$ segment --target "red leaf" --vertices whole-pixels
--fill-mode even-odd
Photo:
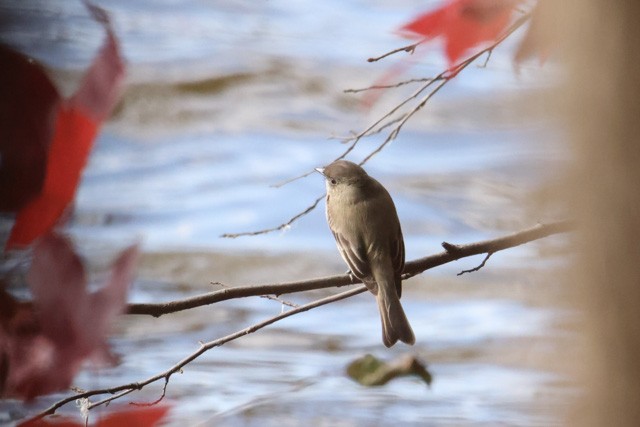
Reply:
[[[52,229],[72,201],[85,163],[92,147],[97,130],[97,124],[86,116],[83,112],[64,106],[58,109],[58,116],[53,141],[50,147],[44,186],[41,193],[20,210],[17,216],[7,243],[7,249],[29,245],[37,238]]]
[[[33,297],[33,310],[19,317],[14,313],[19,313],[12,301],[2,301],[2,306],[11,308],[14,315],[7,319],[1,316],[0,348],[8,366],[3,395],[23,398],[29,400],[39,395],[68,388],[85,359],[92,358],[108,361],[111,357],[106,340],[108,329],[115,318],[124,308],[128,286],[132,279],[138,252],[135,246],[123,252],[113,266],[110,279],[100,290],[92,294],[87,293],[85,272],[79,257],[74,252],[70,242],[65,237],[49,234],[40,239],[34,248],[33,259],[27,278]]]
[[[111,411],[104,416],[100,417],[98,421],[94,424],[97,427],[119,427],[124,426],[151,427],[155,426],[165,418],[170,408],[168,405],[156,405],[149,407],[140,407],[133,409],[129,408],[117,411]],[[86,423],[75,421],[74,419],[66,417],[61,417],[52,419],[43,419],[22,423],[17,427],[48,427],[52,426],[61,427],[84,427]]]
[[[60,100],[59,94],[41,67],[33,61],[7,47],[0,44],[0,94],[0,160],[0,212],[16,212],[40,192],[44,181],[47,152],[53,131],[57,106]]]
[[[444,38],[446,55],[451,69],[468,50],[482,43],[494,41],[504,30],[509,23],[513,9],[519,0],[449,0],[447,4],[436,10],[423,14],[401,27],[399,31],[410,37],[422,37],[430,39],[440,36]]]
[[[104,26],[107,32],[107,39],[84,78],[76,93],[62,104],[58,111],[53,139],[48,156],[42,192],[20,210],[6,246],[7,249],[27,246],[37,238],[53,228],[73,201],[82,172],[87,160],[100,124],[108,115],[114,106],[119,96],[124,75],[124,66],[119,51],[117,41],[111,29],[106,13],[96,6],[88,4],[89,9]]]

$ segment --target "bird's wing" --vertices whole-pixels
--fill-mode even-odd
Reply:
[[[399,230],[398,233],[399,238],[394,241],[391,248],[392,264],[394,268],[394,273],[396,289],[399,298],[402,293],[402,288],[401,275],[404,269],[405,259],[405,253],[404,242],[401,230]]]
[[[341,234],[332,230],[335,239],[339,250],[342,257],[347,264],[352,273],[358,278],[363,281],[371,276],[371,272],[368,263],[366,254],[362,245],[353,245]]]

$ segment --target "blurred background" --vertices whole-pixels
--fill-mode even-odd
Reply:
[[[212,280],[231,286],[291,281],[342,273],[346,270],[324,219],[324,203],[283,231],[228,240],[220,235],[278,226],[307,207],[324,192],[324,182],[317,173],[275,189],[273,185],[331,162],[346,149],[340,138],[362,130],[415,90],[412,86],[385,91],[371,109],[363,104],[363,95],[343,92],[372,85],[394,64],[413,60],[404,54],[371,64],[365,60],[409,43],[393,31],[419,13],[439,5],[434,1],[219,1],[96,1],[109,12],[128,64],[126,91],[111,120],[103,127],[83,177],[70,230],[92,270],[98,274],[123,247],[140,241],[144,254],[131,302],[166,301],[219,289]],[[477,266],[483,258],[469,258],[429,271],[404,283],[403,305],[416,333],[417,345],[383,348],[375,299],[367,294],[296,316],[207,353],[170,380],[166,399],[174,403],[170,418],[171,425],[389,425],[552,425],[576,392],[562,351],[575,340],[576,313],[562,304],[565,290],[557,280],[557,270],[566,262],[565,239],[561,235],[496,254],[480,272],[457,277],[459,271]],[[465,243],[495,237],[561,217],[541,202],[569,157],[558,126],[527,101],[555,87],[558,72],[552,65],[525,64],[516,74],[512,64],[513,50],[522,34],[517,33],[495,51],[485,68],[471,66],[442,89],[405,127],[397,139],[365,165],[368,172],[382,182],[394,197],[404,232],[408,260],[441,251],[440,242]],[[279,313],[282,306],[273,301],[250,297],[156,319],[130,316],[122,319],[112,340],[123,363],[114,369],[84,372],[77,385],[86,389],[128,383],[161,372],[197,348],[199,341],[209,341]],[[0,2],[0,13],[6,20],[0,40],[41,61],[64,93],[72,92],[103,40],[104,30],[90,18],[81,2],[72,0]],[[388,360],[408,352],[427,362],[435,380],[430,389],[417,378],[399,379],[380,389],[359,387],[343,374],[347,363],[367,352]],[[437,42],[422,48],[427,50],[399,79],[435,76],[447,67]],[[7,421],[60,398],[54,395],[29,406],[0,402]],[[382,142],[385,133],[363,140],[348,158],[358,162]],[[161,393],[162,383],[131,396],[134,401],[155,400]],[[335,291],[329,290],[285,297],[299,304]]]

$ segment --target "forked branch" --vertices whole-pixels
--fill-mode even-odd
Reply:
[[[148,315],[157,317],[167,314],[212,304],[230,299],[268,295],[280,295],[355,284],[360,282],[352,276],[345,274],[293,282],[231,287],[185,299],[161,303],[135,303],[128,306],[127,314]],[[427,270],[462,258],[485,253],[493,253],[517,246],[555,234],[567,232],[571,229],[571,222],[567,220],[537,225],[531,228],[497,238],[463,245],[454,245],[446,242],[442,243],[445,251],[411,261],[406,262],[403,277],[405,279],[421,273]]]
[[[254,332],[288,317],[365,292],[367,288],[362,285],[357,287],[283,312],[278,315],[221,338],[199,344],[196,350],[166,370],[143,380],[114,387],[79,392],[56,402],[33,418],[38,419],[54,413],[61,407],[69,403],[81,400],[87,401],[87,408],[93,408],[123,397],[150,384],[164,380],[162,395],[157,401],[163,400],[171,375],[181,372],[184,367],[206,352],[223,344]],[[157,304],[129,304],[128,314],[143,314],[157,316],[211,304],[228,299],[252,296],[277,295],[358,283],[349,275],[342,275],[289,283],[225,288],[215,292],[188,299]],[[570,220],[537,225],[529,229],[497,238],[463,245],[443,244],[445,251],[406,263],[402,279],[407,279],[431,268],[465,257],[486,253],[493,253],[552,235],[569,231],[572,227]],[[94,402],[88,402],[89,398],[94,396],[106,396]]]
[[[388,88],[395,88],[412,83],[423,82],[421,86],[405,99],[396,105],[361,132],[341,138],[343,142],[348,143],[348,148],[333,161],[343,159],[358,145],[362,139],[378,134],[389,129],[387,137],[360,162],[361,166],[381,151],[389,144],[398,137],[403,127],[414,115],[425,107],[432,97],[461,72],[480,58],[486,55],[486,61],[479,66],[485,67],[493,51],[518,29],[531,19],[531,13],[526,13],[517,19],[495,42],[452,67],[431,78],[409,80],[390,85],[380,86],[373,86],[363,89],[351,89],[344,92],[359,92],[365,90]],[[324,196],[320,196],[304,210],[278,226],[254,231],[234,233],[225,233],[220,237],[231,238],[264,234],[284,229],[290,226],[291,224],[315,209]],[[370,58],[368,62],[373,62],[399,52],[413,52],[422,41],[393,50],[376,58]],[[274,185],[278,187],[288,183],[311,175],[314,171],[309,171]],[[411,106],[412,101],[416,103]]]

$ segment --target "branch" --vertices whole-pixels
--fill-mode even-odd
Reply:
[[[434,255],[416,260],[405,265],[403,279],[414,276],[428,269],[453,261],[466,257],[482,254],[493,253],[514,247],[552,235],[571,231],[574,227],[573,221],[566,220],[545,224],[539,224],[533,227],[518,232],[494,239],[487,240],[469,244],[459,245],[443,242],[444,252]]]
[[[110,402],[162,379],[165,381],[162,394],[158,401],[164,398],[170,377],[175,373],[182,372],[182,368],[209,350],[241,337],[255,332],[282,319],[365,292],[368,289],[364,286],[357,287],[292,309],[224,337],[205,343],[201,343],[198,349],[165,371],[141,381],[113,387],[80,392],[56,402],[30,420],[36,420],[55,413],[57,409],[71,402],[99,395],[110,395],[102,400],[89,404],[87,408],[93,408]],[[461,258],[484,253],[492,253],[546,237],[550,235],[567,232],[572,229],[572,223],[568,221],[560,221],[552,223],[537,225],[528,229],[498,238],[464,245],[456,245],[443,242],[446,251],[406,263],[402,278],[405,280],[426,270]],[[238,297],[261,296],[268,293],[279,294],[353,284],[352,277],[345,275],[284,284],[229,288],[190,299],[161,304],[130,304],[128,313],[133,314],[150,314],[156,316]]]
[[[297,214],[291,218],[286,222],[279,225],[275,227],[251,232],[230,233],[226,233],[220,236],[226,238],[236,238],[242,236],[253,236],[257,235],[264,234],[288,228],[294,222],[298,219],[312,211],[325,196],[324,194],[319,197],[309,206],[303,211]]]
[[[485,62],[479,66],[485,67],[493,51],[514,32],[521,27],[531,18],[531,14],[527,13],[516,20],[494,43],[470,56],[456,65],[432,78],[416,79],[389,85],[389,87],[399,87],[413,82],[424,81],[425,83],[411,95],[394,107],[368,127],[359,133],[342,139],[346,143],[350,143],[349,147],[333,161],[345,158],[363,138],[374,135],[395,124],[385,140],[362,160],[359,165],[363,165],[387,146],[391,142],[396,139],[405,123],[426,105],[431,98],[452,79],[483,55],[487,55]],[[220,237],[231,238],[264,234],[284,229],[303,216],[315,209],[319,202],[324,196],[320,196],[307,208],[284,223],[274,227],[251,232],[231,233],[225,233]],[[418,45],[425,41],[423,40],[416,43],[393,50],[376,58],[369,58],[368,62],[373,62],[402,51],[412,53]],[[279,187],[301,178],[311,175],[313,171],[308,172],[273,185],[275,187]],[[399,117],[393,117],[397,112],[413,100],[418,100],[417,104],[406,112],[400,113]],[[369,89],[380,89],[386,86],[373,86],[366,89],[348,89],[344,92],[356,92]],[[441,82],[419,100],[422,94],[436,82]]]
[[[385,140],[375,149],[361,161],[360,165],[364,164],[381,151],[391,142],[396,139],[405,123],[426,105],[428,101],[450,81],[462,71],[481,57],[486,54],[487,58],[481,67],[486,67],[493,50],[497,47],[507,38],[530,19],[530,13],[521,17],[513,23],[511,27],[491,45],[477,52],[450,69],[442,72],[433,78],[428,80],[424,85],[386,114],[372,126],[357,136],[358,139],[379,132],[374,129],[380,123],[382,128],[388,126],[388,123],[383,123],[386,118],[390,118],[390,122],[397,121],[396,125],[390,132]],[[407,112],[402,113],[400,119],[396,118],[392,118],[393,114],[410,101],[418,97],[435,82],[440,82],[437,86],[421,98],[417,104]],[[396,85],[402,85],[402,82]]]
[[[144,315],[150,315],[156,317],[189,309],[195,308],[233,299],[240,298],[270,295],[280,295],[319,289],[334,287],[339,287],[359,283],[358,279],[353,280],[347,275],[326,277],[295,282],[231,287],[185,299],[162,303],[133,303],[128,305],[127,314]]]
[[[491,51],[525,22],[531,19],[532,15],[531,11],[520,9],[517,11],[522,14],[493,44],[484,50],[484,52]],[[394,49],[377,57],[372,57],[367,59],[367,62],[376,62],[389,56],[402,52],[406,52],[410,54],[413,54],[418,46],[430,40],[430,38],[426,37],[412,44],[402,47]]]
[[[376,62],[382,59],[399,52],[406,52],[411,54],[415,51],[416,47],[426,41],[426,38],[415,43],[399,48],[395,49],[380,56],[376,57],[371,57],[367,59],[367,62]]]
[[[138,382],[123,385],[115,387],[86,391],[63,399],[53,404],[48,408],[27,421],[33,421],[55,413],[56,410],[68,403],[81,399],[85,399],[92,396],[109,394],[113,395],[90,405],[92,407],[107,403],[162,379],[165,379],[165,387],[173,373],[181,372],[183,367],[194,360],[207,351],[233,340],[255,332],[267,326],[291,316],[365,292],[367,289],[364,285],[338,294],[323,298],[285,312],[244,329],[215,340],[201,344],[198,349],[165,371]]]
[[[488,260],[493,254],[493,252],[488,252],[487,254],[481,263],[477,266],[471,269],[464,270],[457,274],[457,276],[460,276],[466,273],[469,273],[478,271],[485,266]]]
[[[427,77],[428,78],[415,78],[386,85],[375,85],[363,88],[355,89],[347,89],[343,90],[343,93],[358,93],[367,91],[372,90],[389,89],[396,88],[407,85],[415,83],[420,83],[429,82],[435,79]]]
[[[185,299],[162,303],[141,303],[129,304],[127,314],[159,316],[180,311],[208,305],[227,300],[238,298],[269,295],[279,295],[361,283],[355,278],[346,274],[294,282],[246,286],[231,287]],[[464,245],[454,245],[446,242],[442,244],[446,251],[440,253],[410,261],[405,264],[403,279],[407,279],[430,269],[462,258],[485,253],[493,253],[546,237],[550,235],[568,232],[572,227],[572,223],[566,220],[545,224],[540,224],[525,230],[497,238]]]

